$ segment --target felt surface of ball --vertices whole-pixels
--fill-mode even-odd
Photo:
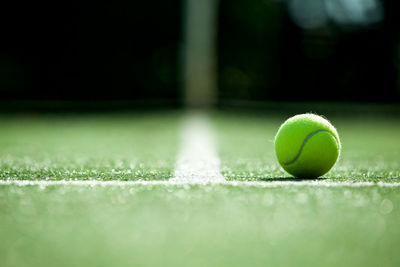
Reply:
[[[340,154],[341,145],[338,133],[333,125],[327,120],[320,116],[313,114],[300,114],[292,117],[285,121],[280,127],[275,137],[275,150],[277,158],[280,164],[287,172],[296,177],[301,178],[315,178],[323,175],[329,171],[335,164]]]

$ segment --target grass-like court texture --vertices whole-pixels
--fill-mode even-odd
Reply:
[[[273,139],[278,127],[288,116],[251,113],[214,112],[207,114],[215,134],[221,172],[227,181],[262,182],[268,186],[245,184],[155,184],[150,181],[167,181],[173,177],[180,148],[182,122],[187,114],[175,112],[142,112],[121,114],[47,115],[0,115],[0,180],[7,182],[0,185],[0,266],[284,266],[400,266],[400,135],[400,123],[397,117],[348,115],[334,115],[329,118],[340,134],[343,150],[339,161],[331,171],[317,181],[327,186],[309,186],[314,180],[299,181],[292,178],[280,168],[274,155]],[[70,180],[123,181],[144,181],[144,184],[53,185],[49,184],[20,186],[10,182],[19,180],[42,181]]]
[[[77,115],[9,116],[0,118],[1,129],[0,136],[0,179],[37,180],[85,180],[89,179],[108,180],[167,179],[172,176],[179,142],[179,120],[181,116],[176,113],[159,114],[145,113],[146,114],[122,115]]]

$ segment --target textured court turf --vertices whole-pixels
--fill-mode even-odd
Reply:
[[[322,177],[327,180],[356,182],[363,181],[384,181],[389,182],[400,181],[400,119],[376,117],[351,116],[335,116],[329,118],[338,130],[342,144],[342,153],[339,161],[331,171]],[[259,180],[264,181],[279,180],[283,178],[291,177],[281,169],[275,157],[274,150],[274,137],[279,126],[288,117],[282,116],[264,116],[252,114],[232,114],[226,113],[213,116],[217,128],[222,172],[224,176],[231,180]]]
[[[173,174],[179,142],[179,136],[180,116],[176,113],[167,112],[163,114],[145,113],[102,115],[58,115],[4,116],[0,117],[1,130],[0,135],[0,179],[37,180],[85,180],[89,179],[110,180],[116,179],[125,180],[133,180],[142,179],[146,180],[157,179],[161,180],[170,178]]]
[[[335,266],[400,266],[400,256],[398,252],[400,245],[400,194],[398,188],[355,188],[343,187],[339,188],[291,187],[266,188],[252,187],[235,187],[224,185],[192,186],[96,186],[92,187],[68,186],[31,186],[23,187],[2,185],[0,189],[0,266]]]
[[[2,184],[0,190],[0,266],[308,266],[400,266],[400,260],[400,186],[382,187],[375,185],[362,187],[346,186],[332,187],[282,184],[275,187],[216,185],[99,185],[93,186],[81,185],[19,186]],[[176,113],[151,114],[63,116],[15,117],[1,119],[0,145],[1,179],[58,180],[62,179],[137,180],[165,180],[173,175],[179,148],[181,115]],[[331,119],[341,134],[343,153],[338,165],[322,181],[357,182],[370,181],[399,182],[400,125],[396,119],[374,118],[336,117]],[[273,154],[273,137],[280,123],[286,117],[246,114],[215,113],[210,116],[216,132],[222,171],[227,180],[281,181],[289,177],[278,166]]]

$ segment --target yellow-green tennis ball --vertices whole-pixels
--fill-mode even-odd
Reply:
[[[301,114],[290,118],[281,125],[275,137],[275,149],[276,155],[280,164],[287,172],[296,177],[303,178],[315,178],[323,175],[329,171],[334,165],[340,154],[341,146],[339,136],[334,126],[327,120],[315,114]]]

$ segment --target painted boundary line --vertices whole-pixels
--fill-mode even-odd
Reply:
[[[301,186],[322,187],[371,187],[375,186],[382,187],[400,187],[400,182],[355,182],[325,181],[311,180],[307,181],[303,180],[296,181],[292,180],[286,181],[226,181],[220,172],[220,160],[217,153],[215,139],[210,122],[204,114],[196,113],[190,113],[185,122],[182,134],[182,143],[175,170],[174,177],[169,180],[155,180],[151,181],[147,180],[125,181],[111,180],[113,181],[89,180],[0,180],[0,185],[31,186],[108,186],[180,186],[199,185],[203,186],[212,185],[240,186],[270,188],[279,187],[292,186],[297,187]]]
[[[174,178],[171,179],[172,182],[197,183],[201,183],[208,182],[212,183],[225,181],[225,178],[221,175],[220,168],[220,160],[218,156],[216,142],[213,129],[209,120],[205,114],[192,112],[188,114],[188,115],[184,122],[183,126],[181,146],[175,169]]]
[[[400,182],[392,182],[394,183],[386,182],[343,182],[321,181],[273,181],[269,182],[253,181],[233,181],[211,182],[198,181],[194,182],[171,181],[145,181],[141,180],[135,181],[117,181],[81,180],[66,180],[52,181],[30,180],[0,180],[0,185],[32,186],[67,186],[71,185],[76,186],[177,186],[200,185],[204,186],[209,185],[217,185],[240,186],[255,187],[270,188],[290,186],[297,187],[307,186],[316,187],[371,187],[375,186],[382,187],[400,187]]]

